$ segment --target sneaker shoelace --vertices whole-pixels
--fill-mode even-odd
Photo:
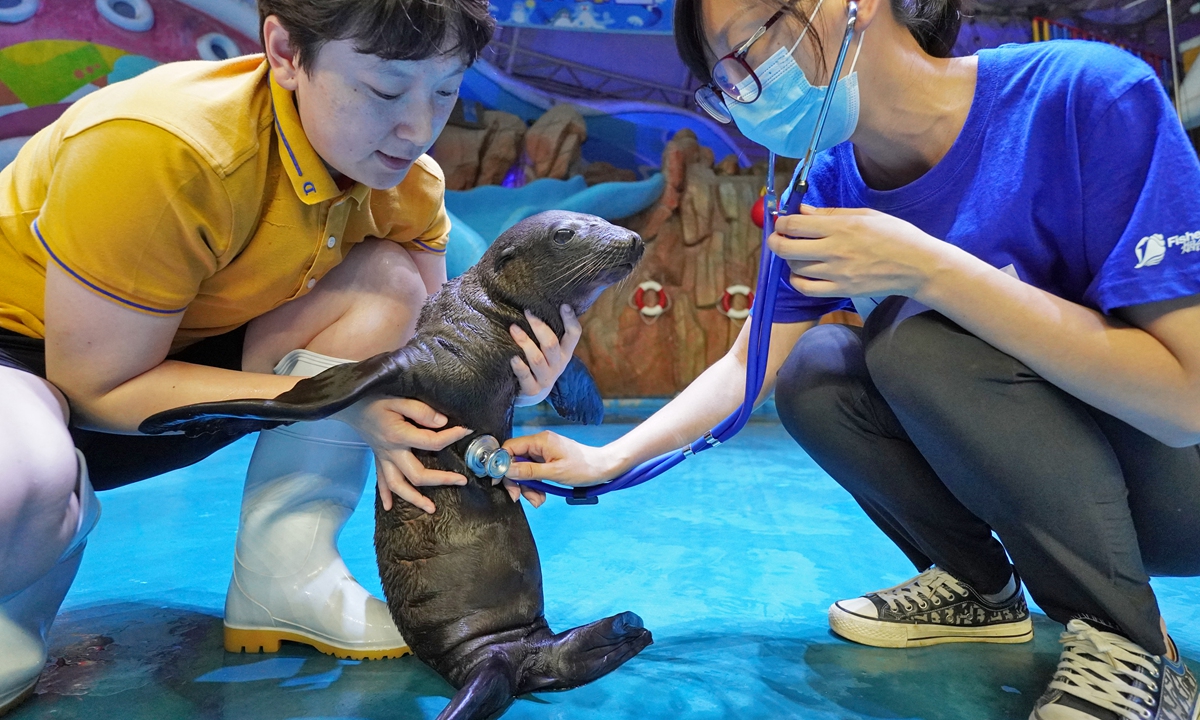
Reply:
[[[1100,631],[1081,621],[1072,620],[1059,640],[1064,646],[1056,672],[1048,688],[1067,693],[1115,713],[1124,720],[1148,720],[1154,716],[1150,708],[1155,706],[1161,660],[1134,643],[1117,635]]]
[[[936,568],[931,568],[904,585],[876,593],[876,596],[885,601],[892,611],[897,612],[902,604],[905,612],[912,612],[915,605],[923,610],[927,608],[934,597],[938,596],[949,601],[954,601],[961,595],[967,595],[966,587],[948,573]]]

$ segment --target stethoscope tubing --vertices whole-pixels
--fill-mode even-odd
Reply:
[[[687,446],[663,454],[642,463],[618,477],[606,482],[591,486],[574,488],[561,486],[538,480],[517,481],[522,485],[542,492],[580,502],[593,501],[601,495],[642,484],[673,468],[689,457],[722,444],[738,433],[749,421],[764,383],[770,350],[770,335],[774,322],[777,289],[787,263],[770,250],[768,241],[774,230],[777,216],[798,213],[808,187],[807,180],[857,20],[857,2],[850,0],[845,32],[811,140],[805,156],[797,167],[784,198],[784,207],[778,212],[774,185],[776,156],[772,151],[769,156],[761,246],[761,256],[748,343],[745,393],[742,405],[703,436]],[[527,457],[514,459],[528,462]]]
[[[762,252],[757,287],[767,289],[756,294],[750,321],[751,326],[748,344],[745,395],[741,406],[702,437],[685,447],[665,453],[642,463],[618,477],[604,483],[580,488],[569,488],[537,480],[519,481],[522,485],[551,495],[578,500],[594,498],[607,493],[639,485],[652,479],[681,463],[688,457],[724,443],[744,428],[755,408],[755,402],[762,389],[769,353],[769,343],[777,296],[773,290],[779,283],[785,262],[768,248],[768,239],[774,230],[776,201],[773,188],[769,187],[764,202],[764,224],[762,236]],[[802,198],[798,193],[791,193],[783,214],[797,213]],[[775,159],[773,153],[769,165],[769,185],[773,175]],[[800,178],[798,168],[793,180]],[[527,458],[514,458],[523,461]]]

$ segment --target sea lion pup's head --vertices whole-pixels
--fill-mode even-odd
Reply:
[[[563,211],[547,211],[524,220],[503,233],[491,246],[476,267],[481,281],[492,298],[505,301],[545,319],[558,318],[558,308],[563,304],[570,304],[578,314],[584,312],[605,288],[626,278],[643,256],[644,244],[639,235],[595,216]]]

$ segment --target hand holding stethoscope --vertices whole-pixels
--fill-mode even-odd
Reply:
[[[801,213],[777,217],[774,233],[768,239],[769,248],[787,262],[791,272],[790,284],[802,294],[817,297],[881,297],[891,295],[917,297],[960,250],[933,237],[906,221],[872,209],[842,209],[802,206]]]
[[[776,203],[774,188],[775,152],[770,155],[766,209],[770,214],[764,228],[764,246],[757,288],[774,288],[785,271],[783,260],[791,254],[804,270],[822,274],[838,263],[829,255],[809,256],[840,238],[810,226],[819,216],[803,215],[788,219],[799,212],[816,151],[847,140],[857,119],[856,104],[845,87],[857,88],[853,73],[843,82],[838,82],[857,19],[857,2],[849,0],[844,36],[827,86],[818,105],[810,93],[822,91],[810,85],[791,54],[807,32],[807,27],[791,47],[784,45],[755,71],[746,61],[747,52],[782,16],[784,9],[775,14],[739,48],[720,60],[713,72],[713,83],[697,90],[697,101],[722,123],[740,117],[739,127],[757,127],[768,140],[780,135],[791,145],[795,137],[806,136],[808,144],[777,220],[774,215]],[[599,485],[566,488],[526,478],[539,471],[519,456],[510,467],[508,454],[532,453],[560,468],[569,456],[545,452],[553,443],[517,439],[491,452],[506,453],[503,464],[510,476],[530,490],[563,496],[571,504],[594,504],[601,494],[647,482],[696,453],[716,447],[736,434],[747,422],[763,385],[776,297],[775,292],[763,291],[756,296],[748,341],[745,398],[742,406],[699,439],[677,450],[652,458],[616,478]],[[778,222],[789,232],[809,233],[792,238],[772,232]],[[827,137],[822,134],[830,117],[837,126]],[[787,255],[781,257],[771,252],[774,240]],[[734,100],[733,108],[725,105],[722,94]],[[586,464],[587,458],[577,457],[574,465]],[[759,121],[750,120],[751,113],[765,116]],[[816,281],[837,285],[833,277]],[[779,147],[779,142],[763,142],[770,147]],[[809,243],[794,247],[792,243]]]
[[[789,38],[764,62],[752,70],[748,56],[786,13],[786,6],[775,13],[751,37],[715,63],[711,82],[696,91],[697,104],[722,123],[734,121],[746,136],[775,150],[804,159],[767,244],[774,253],[789,263],[792,287],[808,296],[826,297],[913,296],[920,291],[954,249],[902,220],[870,209],[821,209],[798,206],[805,193],[815,153],[849,139],[857,122],[857,77],[854,72],[863,32],[846,77],[841,79],[841,70],[857,21],[857,3],[848,2],[846,26],[829,84],[817,103],[821,88],[813,88],[792,55],[811,27],[809,22],[793,43]],[[819,0],[813,15],[820,10],[824,0]]]

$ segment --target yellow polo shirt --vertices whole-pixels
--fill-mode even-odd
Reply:
[[[341,191],[305,136],[291,94],[275,84],[261,55],[220,62],[184,62],[168,64],[80,99],[60,119],[34,136],[0,175],[0,327],[31,337],[44,338],[44,294],[46,265],[53,262],[94,292],[135,310],[158,315],[183,314],[173,351],[202,338],[227,332],[311,290],[356,244],[369,237],[389,238],[414,251],[444,253],[450,225],[444,206],[444,177],[434,160],[422,155],[399,186],[382,192],[359,184]]]

